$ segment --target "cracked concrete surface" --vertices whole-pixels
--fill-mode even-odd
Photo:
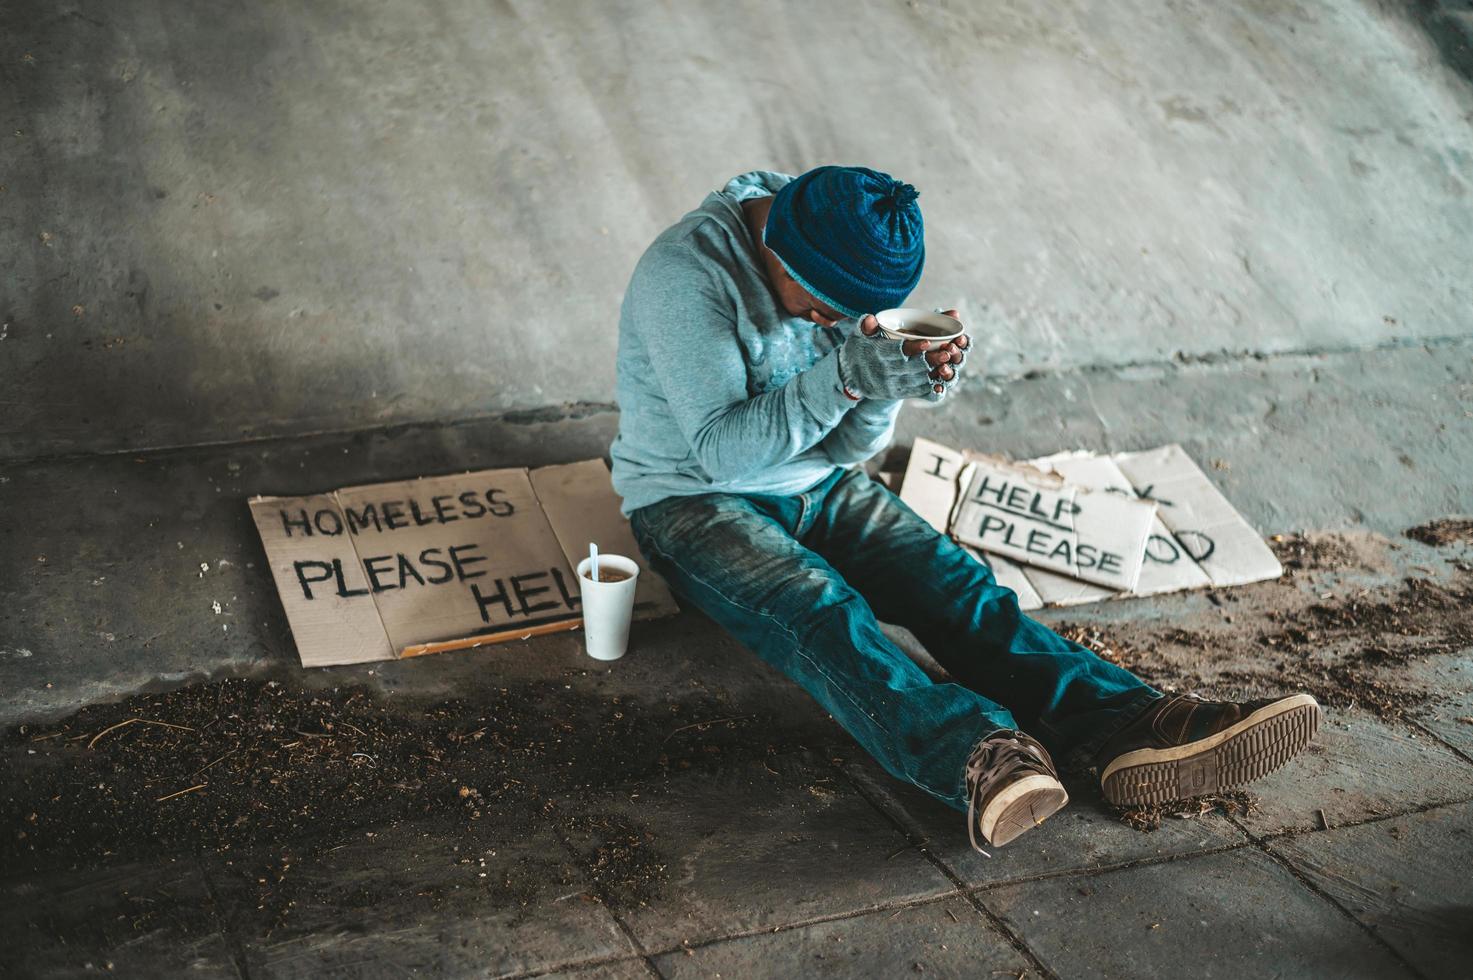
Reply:
[[[555,410],[546,414],[146,453],[41,458],[9,469],[0,490],[0,525],[11,598],[0,617],[0,719],[13,726],[0,754],[9,794],[0,800],[1,850],[0,904],[20,939],[0,953],[0,967],[20,976],[69,976],[110,961],[118,971],[239,976],[635,976],[943,973],[972,976],[975,964],[1048,976],[1179,974],[1184,948],[1207,976],[1283,969],[1371,976],[1430,975],[1471,951],[1445,910],[1473,900],[1457,880],[1429,872],[1405,889],[1397,852],[1428,835],[1452,862],[1463,861],[1473,783],[1470,651],[1429,653],[1468,625],[1423,623],[1355,681],[1406,709],[1394,715],[1337,696],[1320,742],[1293,766],[1253,787],[1259,802],[1247,816],[1167,819],[1151,834],[1121,824],[1087,777],[1070,777],[1071,807],[990,860],[970,852],[958,814],[890,780],[796,689],[694,612],[640,628],[630,657],[611,667],[592,666],[572,634],[397,663],[301,672],[243,502],[247,495],[469,467],[540,463],[602,452],[616,419],[610,412]],[[1439,347],[1090,370],[971,387],[943,411],[907,411],[891,465],[915,434],[1027,456],[1070,445],[1115,450],[1180,439],[1265,535],[1315,529],[1281,582],[1052,611],[1045,619],[1128,661],[1155,683],[1239,697],[1300,683],[1282,661],[1331,671],[1359,664],[1363,645],[1391,641],[1349,629],[1303,652],[1296,630],[1318,606],[1393,601],[1409,577],[1464,589],[1473,547],[1424,545],[1401,535],[1408,525],[1473,508],[1462,462],[1473,449],[1473,367]],[[251,719],[275,696],[321,699],[294,727],[326,736],[346,769],[314,768],[262,723],[233,721],[225,742],[133,724],[105,759],[85,749],[100,731],[132,716],[180,724],[177,698],[210,699],[232,677],[258,684],[230,717]],[[506,757],[445,761],[408,780],[371,783],[367,760],[395,750],[339,700],[361,689],[387,718],[423,726],[430,745],[485,724],[433,707],[457,697],[473,712],[513,703]],[[226,795],[244,779],[300,780],[307,770],[328,781],[324,801],[354,785],[372,790],[352,811],[289,814],[265,791],[256,811],[296,828],[242,836]],[[109,853],[90,854],[84,814],[107,814]],[[1081,960],[1080,924],[1113,940]],[[478,787],[475,814],[458,804],[456,786]],[[77,773],[98,773],[95,803]],[[1362,873],[1368,894],[1338,883]]]
[[[1473,336],[1466,271],[1473,256],[1473,22],[1459,3],[965,4],[941,2],[528,5],[212,6],[0,0],[0,476],[0,909],[4,976],[193,975],[232,977],[901,975],[1444,976],[1467,961],[1473,826],[1473,662],[1466,605],[1473,545],[1408,540],[1407,527],[1473,511]],[[917,301],[950,296],[975,326],[974,376],[945,407],[907,409],[885,468],[899,468],[915,435],[1025,458],[1071,447],[1114,452],[1179,441],[1287,561],[1281,581],[1044,613],[1162,686],[1240,697],[1303,684],[1331,704],[1322,737],[1297,763],[1254,786],[1247,812],[1167,816],[1148,834],[1121,823],[1086,775],[1069,775],[1070,808],[988,860],[969,850],[959,815],[891,780],[800,692],[694,612],[642,626],[626,661],[595,666],[569,634],[407,662],[302,672],[243,500],[476,467],[539,465],[605,454],[618,418],[610,399],[614,316],[627,272],[648,238],[736,169],[872,162],[919,184],[930,223],[930,264]],[[918,57],[877,64],[875,38]]]
[[[0,619],[0,722],[49,715],[121,691],[289,661],[293,646],[243,500],[257,494],[287,494],[464,469],[538,465],[605,454],[617,421],[611,412],[553,410],[549,413],[150,453],[48,458],[10,466],[0,487],[0,514],[10,599]],[[1439,516],[1473,512],[1465,460],[1473,456],[1473,362],[1438,348],[1053,374],[1002,384],[973,383],[942,410],[908,409],[884,466],[897,470],[914,436],[1027,458],[1071,447],[1110,451],[1182,442],[1253,525],[1265,533],[1364,526],[1388,534]]]

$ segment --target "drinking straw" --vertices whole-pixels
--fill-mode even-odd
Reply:
[[[593,581],[599,581],[598,558],[598,549],[596,543],[590,542],[590,576]]]

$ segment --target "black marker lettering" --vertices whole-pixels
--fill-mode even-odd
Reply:
[[[305,507],[300,512],[300,517],[294,518],[289,517],[286,511],[279,511],[283,524],[285,532],[288,537],[292,536],[292,528],[297,525],[307,537],[313,533]]]
[[[486,595],[482,593],[477,583],[471,583],[470,588],[471,592],[477,603],[479,612],[483,622],[488,623],[492,622],[488,609],[493,603],[499,602],[505,610],[507,617],[511,617],[514,613],[504,585],[501,579],[494,579],[498,591],[490,595]]]
[[[349,590],[346,585],[344,570],[341,559],[334,559],[333,566],[338,587],[337,594],[341,597],[345,598],[370,594],[368,589]]]
[[[457,577],[460,581],[481,577],[487,574],[485,570],[469,573],[465,572],[465,566],[486,561],[486,556],[473,556],[462,558],[459,552],[474,550],[479,546],[473,543],[453,546],[448,549],[448,555],[455,569]]]
[[[397,529],[408,526],[408,519],[402,510],[404,501],[387,501],[382,503],[380,508],[385,526],[389,529]]]
[[[511,516],[515,511],[514,507],[509,501],[496,499],[497,495],[506,492],[498,488],[494,488],[486,491],[486,498],[489,505],[490,514],[500,517]]]
[[[1198,562],[1204,561],[1215,552],[1215,541],[1209,536],[1199,531],[1180,531],[1175,533],[1176,538],[1188,555]]]
[[[431,503],[434,509],[438,521],[442,524],[459,520],[459,515],[447,511],[444,502],[455,499],[448,495],[437,495],[432,498]]]
[[[460,494],[459,499],[461,503],[464,517],[468,519],[472,519],[483,516],[486,512],[485,506],[479,499],[474,491],[467,491]],[[470,508],[475,508],[473,512]]]
[[[312,583],[327,581],[333,577],[333,567],[329,563],[320,561],[294,561],[294,569],[304,594],[305,599],[310,600],[314,598],[310,587]],[[305,572],[309,568],[322,571],[320,576],[308,577]]]
[[[451,566],[437,557],[440,553],[441,548],[436,547],[423,550],[419,556],[420,564],[440,569],[444,574],[439,577],[431,577],[426,580],[429,584],[442,584],[451,580],[454,576]]]
[[[425,580],[406,556],[402,554],[397,554],[399,583],[398,587],[402,589],[406,587],[407,578],[412,576],[419,585],[426,585]]]
[[[1145,552],[1146,558],[1159,564],[1174,564],[1179,560],[1181,552],[1175,543],[1168,538],[1160,535],[1152,534],[1147,540]]]
[[[1142,489],[1137,489],[1136,492],[1141,499],[1152,500],[1165,507],[1174,507],[1174,502],[1153,496],[1154,484],[1151,484]]]
[[[343,529],[342,519],[334,509],[321,509],[314,516],[314,524],[318,532],[328,536],[342,535]],[[324,518],[330,518],[329,526],[324,526]]]
[[[983,515],[982,523],[979,529],[979,536],[984,538],[989,531],[1000,530],[1008,526],[1007,522],[998,516],[990,514]]]
[[[376,504],[369,503],[364,506],[361,512],[356,512],[350,507],[345,507],[349,531],[356,536],[360,529],[365,529],[371,525],[375,531],[382,531],[380,524]]]
[[[363,565],[373,592],[377,593],[394,589],[396,585],[380,583],[379,575],[389,573],[390,569],[386,568],[380,569],[375,566],[377,562],[389,562],[393,556],[387,555],[367,558],[363,560]]]
[[[1004,492],[1008,490],[1008,484],[1005,482],[997,486],[992,485],[989,478],[985,474],[980,483],[974,481],[972,495],[976,501],[982,501],[984,496],[991,495],[997,504],[1002,505]]]
[[[513,593],[520,607],[520,611],[523,615],[555,608],[558,603],[549,600],[533,605],[529,605],[528,599],[551,590],[551,586],[543,586],[529,589],[524,587],[524,583],[535,579],[547,577],[548,572],[538,572],[522,575],[514,576],[510,579]]]
[[[566,606],[571,609],[577,609],[581,604],[581,597],[572,595],[569,591],[565,580],[559,569],[553,568],[550,572]]]

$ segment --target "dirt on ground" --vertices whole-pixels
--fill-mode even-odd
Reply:
[[[325,874],[330,854],[385,834],[432,827],[425,840],[463,842],[443,855],[446,863],[474,865],[473,888],[417,891],[429,909],[471,905],[483,911],[528,910],[571,881],[569,860],[592,869],[596,893],[583,898],[637,907],[660,893],[667,860],[644,827],[579,805],[580,794],[632,777],[657,783],[671,773],[777,750],[762,733],[772,720],[756,712],[733,719],[729,706],[705,696],[663,704],[631,704],[616,696],[594,700],[558,680],[481,690],[471,697],[409,708],[358,686],[304,691],[277,679],[231,679],[87,707],[59,723],[13,727],[0,748],[0,865],[9,873],[151,859],[164,855],[208,854],[254,888],[267,933],[288,925],[299,903],[365,908],[388,897],[352,884],[350,874]],[[564,854],[484,862],[500,846],[550,832]]]
[[[473,876],[474,888],[405,885],[430,908],[461,908],[468,914],[535,909],[574,886],[570,866],[592,868],[593,894],[579,897],[630,908],[660,896],[671,859],[646,827],[579,802],[595,790],[623,782],[654,788],[685,769],[722,767],[794,748],[776,743],[774,716],[706,694],[639,702],[592,695],[572,683],[568,678],[478,688],[457,699],[414,705],[357,687],[303,690],[288,672],[277,678],[230,679],[90,706],[59,722],[14,727],[0,739],[0,864],[13,874],[184,854],[213,855],[252,889],[266,932],[291,928],[299,906],[370,906],[386,896],[347,880],[332,863],[377,834],[422,832],[426,851]],[[1329,707],[1362,709],[1395,723],[1437,696],[1404,679],[1409,664],[1473,647],[1473,578],[1453,545],[1439,567],[1387,581],[1389,542],[1369,535],[1287,535],[1272,541],[1286,568],[1279,581],[1173,599],[1198,612],[1117,622],[1061,622],[1055,628],[1163,689],[1232,698],[1307,689]],[[1255,804],[1249,793],[1231,793],[1160,808],[1125,811],[1121,819],[1140,830],[1160,826],[1162,819],[1245,812]],[[528,855],[507,844],[551,832],[555,853]]]
[[[1385,720],[1401,720],[1434,700],[1438,694],[1405,679],[1405,668],[1417,661],[1473,648],[1473,574],[1456,558],[1445,561],[1450,574],[1431,567],[1388,584],[1359,584],[1360,574],[1386,572],[1385,541],[1369,535],[1277,535],[1271,542],[1286,571],[1278,581],[1205,593],[1217,615],[1184,622],[1061,623],[1054,628],[1163,689],[1232,699],[1306,690],[1328,707],[1363,709]]]
[[[1332,534],[1307,535],[1303,533],[1273,535],[1269,540],[1269,544],[1281,563],[1286,577],[1292,578],[1295,572],[1335,570],[1364,567],[1364,561],[1357,548],[1352,546],[1344,537]]]
[[[1431,522],[1408,529],[1405,533],[1406,537],[1434,547],[1443,547],[1448,545],[1473,543],[1473,519],[1461,518],[1449,518]]]
[[[1141,832],[1151,832],[1159,829],[1166,818],[1195,819],[1210,815],[1229,816],[1246,816],[1256,810],[1259,804],[1258,798],[1250,793],[1240,790],[1219,794],[1210,794],[1172,802],[1138,807],[1114,807],[1115,811],[1122,822]]]
[[[1054,629],[1168,692],[1195,692],[1207,697],[1236,699],[1306,691],[1330,709],[1361,709],[1391,723],[1405,723],[1442,696],[1407,678],[1416,663],[1473,649],[1473,572],[1458,554],[1443,555],[1440,565],[1411,565],[1416,574],[1392,578],[1386,540],[1367,534],[1278,535],[1270,541],[1286,571],[1278,581],[1206,593],[1214,615],[1121,623],[1064,622]],[[1195,817],[1213,813],[1242,816],[1258,804],[1250,791],[1177,802],[1164,807],[1116,809],[1123,822],[1142,831],[1160,827],[1163,817]],[[1442,531],[1435,544],[1443,548],[1463,542]],[[1447,522],[1407,531],[1408,537],[1430,544],[1420,532]],[[1376,577],[1374,584],[1360,584],[1369,575]]]

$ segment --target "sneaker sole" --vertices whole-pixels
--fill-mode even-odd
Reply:
[[[1245,785],[1278,769],[1304,749],[1317,733],[1322,713],[1316,700],[1308,694],[1299,694],[1267,705],[1213,736],[1182,745],[1161,749],[1141,749],[1126,753],[1112,761],[1100,775],[1104,798],[1113,805],[1157,805]]]
[[[1068,801],[1067,793],[1057,779],[1041,774],[1022,779],[1002,790],[981,815],[979,830],[990,845],[1000,848],[1027,831],[1033,829],[1062,808]]]

